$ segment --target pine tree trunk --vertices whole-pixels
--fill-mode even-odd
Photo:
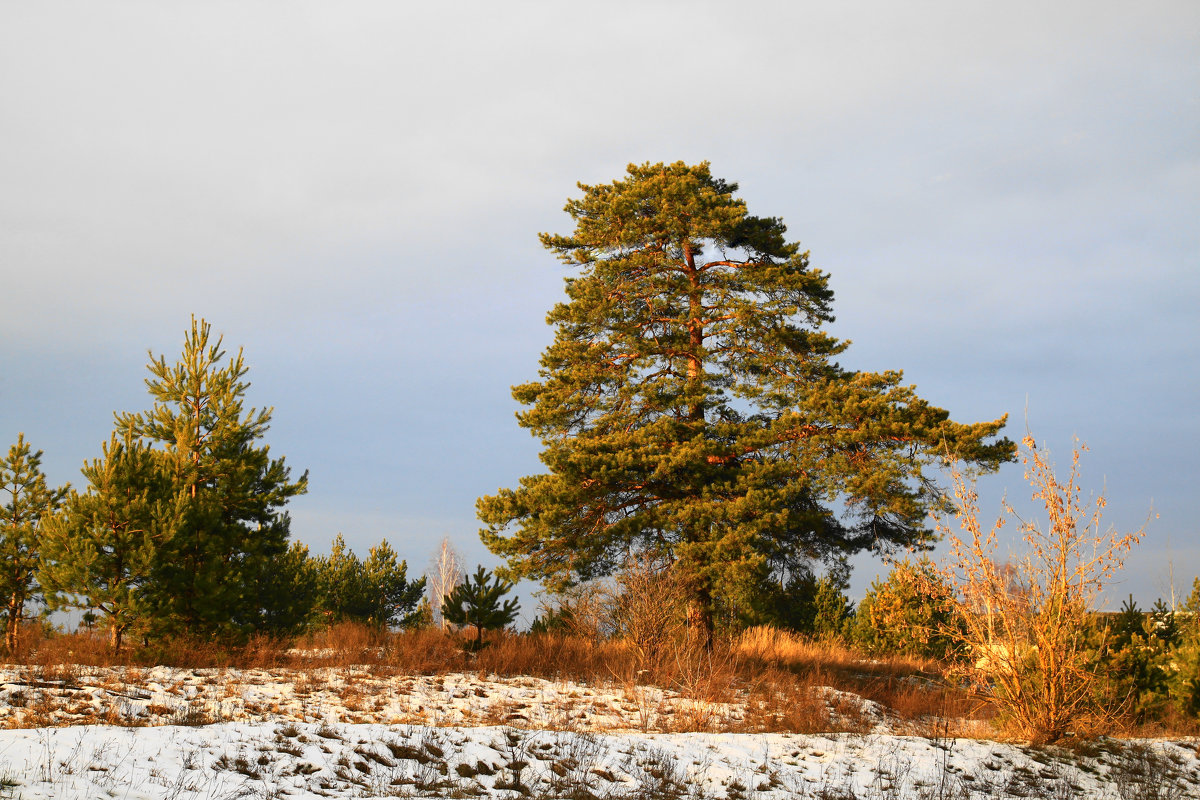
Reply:
[[[712,605],[712,592],[707,586],[698,589],[688,609],[688,625],[690,630],[699,636],[705,650],[711,650],[714,642],[715,623]]]
[[[687,273],[690,286],[688,297],[689,307],[688,315],[689,347],[687,378],[690,389],[695,390],[699,388],[703,380],[703,365],[700,353],[704,342],[704,330],[702,321],[703,303],[702,289],[699,285],[699,275],[695,265],[695,259],[691,243],[685,242],[683,246]],[[698,429],[704,427],[704,406],[698,402],[693,402],[689,409],[689,419]]]
[[[9,599],[6,611],[5,644],[7,651],[11,655],[16,653],[20,625],[24,603],[22,595],[14,593]]]
[[[685,241],[682,246],[690,288],[688,294],[688,319],[689,351],[687,377],[690,389],[698,394],[703,384],[703,361],[701,352],[704,344],[703,307],[703,290],[699,283],[699,273],[696,268],[694,252],[691,243]],[[710,651],[712,647],[714,627],[711,590],[704,584],[697,591],[689,612],[689,627],[700,635],[704,648]],[[702,402],[694,401],[689,408],[689,421],[693,424],[692,436],[705,428],[705,410]],[[689,534],[694,540],[699,541],[708,538],[705,531],[693,531]]]

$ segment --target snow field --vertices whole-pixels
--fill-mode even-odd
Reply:
[[[1200,797],[1200,762],[1195,741],[1099,742],[1077,752],[1032,749],[978,739],[895,735],[885,710],[857,696],[823,687],[815,691],[833,709],[858,708],[859,731],[823,734],[684,732],[672,728],[680,719],[736,729],[742,709],[735,703],[707,705],[650,687],[589,686],[572,682],[457,674],[426,676],[376,674],[367,669],[305,670],[198,670],[83,667],[53,676],[15,668],[0,670],[0,718],[11,729],[0,731],[0,797],[38,799],[223,800],[237,798],[483,797],[487,798],[765,800],[812,797],[821,800],[981,800],[985,798],[1110,798],[1120,800]]]

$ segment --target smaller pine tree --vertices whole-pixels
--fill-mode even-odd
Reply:
[[[10,655],[16,649],[18,632],[28,603],[37,597],[39,589],[37,578],[41,537],[43,524],[57,513],[68,487],[50,488],[41,469],[42,450],[33,451],[20,433],[17,442],[10,448],[6,456],[0,454],[0,612],[4,619],[4,646]]]
[[[158,544],[170,526],[170,503],[171,481],[161,453],[134,439],[122,440],[114,435],[103,447],[103,457],[85,463],[81,471],[88,483],[85,493],[71,492],[66,502],[64,512],[47,521],[42,531],[40,577],[47,602],[53,610],[76,607],[103,612],[112,651],[119,654],[125,635],[144,623],[147,587],[156,564]]]
[[[445,619],[453,624],[474,626],[476,633],[475,641],[468,646],[474,651],[483,648],[482,634],[484,630],[500,629],[512,623],[516,618],[520,606],[515,598],[501,603],[501,598],[513,588],[513,584],[494,576],[480,565],[476,572],[453,590],[445,599],[442,610]]]
[[[942,579],[933,563],[927,557],[914,561],[905,559],[897,563],[885,581],[874,581],[858,608],[853,623],[853,639],[870,653],[913,655],[930,658],[946,658],[954,655],[956,642],[951,632],[959,630],[960,617],[952,588]]]
[[[275,578],[280,558],[286,558],[291,520],[283,509],[289,499],[307,492],[307,472],[294,482],[284,458],[274,458],[261,440],[269,429],[273,408],[246,408],[248,366],[241,351],[227,358],[220,336],[213,337],[211,324],[194,317],[179,360],[174,364],[152,354],[146,384],[154,403],[147,412],[115,414],[118,438],[139,442],[159,452],[170,479],[172,513],[157,540],[154,569],[146,586],[144,611],[153,632],[200,638],[240,639],[257,630],[268,630],[279,621],[266,613],[259,587]]]
[[[285,552],[271,559],[269,566],[256,583],[248,599],[248,607],[257,618],[257,630],[276,636],[286,637],[298,634],[314,624],[320,611],[320,561],[310,556],[306,545],[292,541]]]
[[[1114,618],[1110,630],[1114,638],[1111,643],[1112,649],[1119,650],[1128,646],[1133,636],[1141,633],[1145,614],[1138,606],[1131,593],[1123,603],[1121,609]]]
[[[1176,617],[1179,631],[1175,644],[1170,649],[1170,661],[1176,667],[1168,677],[1168,687],[1172,703],[1182,714],[1200,717],[1200,578],[1195,578],[1189,598]]]
[[[407,580],[407,563],[401,560],[385,539],[371,549],[365,562],[346,546],[342,534],[334,539],[331,555],[315,560],[319,596],[318,605],[331,621],[353,620],[380,627],[393,626],[410,627],[418,623],[419,617],[416,608],[425,590],[426,578]]]
[[[1179,633],[1179,627],[1176,620],[1175,613],[1172,608],[1160,597],[1153,605],[1150,614],[1153,626],[1153,634],[1164,646],[1168,647],[1177,641]]]

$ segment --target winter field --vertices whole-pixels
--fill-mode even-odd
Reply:
[[[1104,739],[1070,748],[1035,749],[988,740],[985,722],[939,717],[930,710],[902,715],[873,700],[828,686],[807,685],[807,696],[827,732],[762,732],[764,714],[784,715],[793,709],[763,710],[760,696],[735,691],[719,703],[619,679],[585,682],[477,673],[416,674],[374,664],[307,668],[0,667],[0,797],[75,800],[99,798],[163,799],[444,797],[539,798],[820,798],[824,800],[912,800],[996,798],[1200,798],[1200,741],[1190,738],[1122,740]]]

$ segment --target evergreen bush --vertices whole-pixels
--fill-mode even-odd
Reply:
[[[476,635],[469,648],[477,651],[483,647],[482,631],[501,629],[515,621],[519,608],[516,598],[501,602],[501,598],[513,588],[513,584],[494,576],[480,565],[475,573],[456,587],[445,599],[442,610],[445,619],[453,624],[475,627]]]

